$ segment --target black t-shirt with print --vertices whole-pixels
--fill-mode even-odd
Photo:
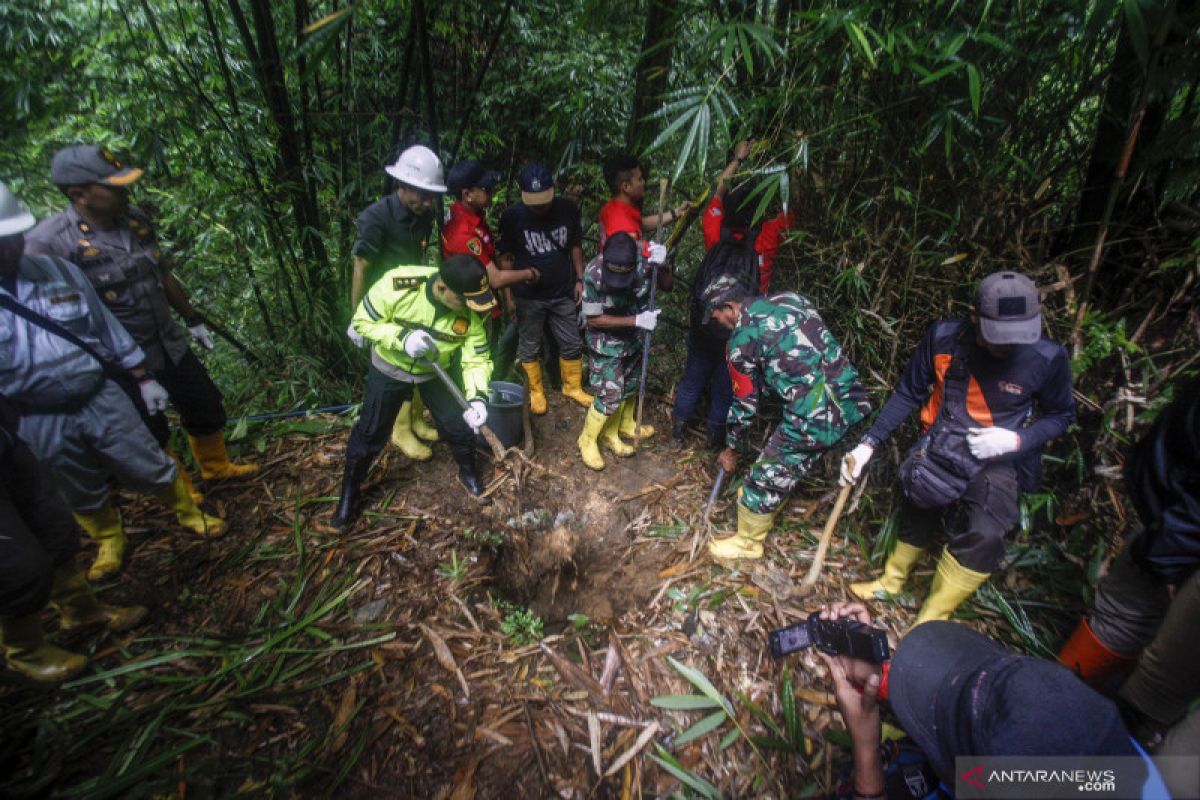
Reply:
[[[500,218],[498,252],[512,254],[517,269],[532,267],[539,271],[540,279],[537,283],[513,285],[512,290],[517,297],[546,300],[562,297],[573,297],[576,278],[570,255],[571,249],[581,245],[582,235],[579,206],[556,196],[545,214],[535,213],[522,202],[507,209]]]

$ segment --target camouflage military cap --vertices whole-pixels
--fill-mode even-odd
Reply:
[[[702,297],[705,307],[706,317],[711,317],[713,311],[721,305],[733,301],[742,300],[748,293],[746,289],[733,275],[722,275],[712,282],[703,292]]]

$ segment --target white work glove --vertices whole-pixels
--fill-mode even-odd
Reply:
[[[463,419],[473,432],[477,433],[486,422],[488,414],[486,404],[481,400],[476,399],[471,401],[462,415]]]
[[[424,331],[419,330],[410,334],[406,339],[404,343],[404,352],[415,359],[425,357],[436,358],[438,351],[436,344],[432,336],[428,333]]]
[[[354,327],[351,322],[346,331],[346,334],[355,346],[362,349],[368,345],[365,339]]]
[[[661,312],[661,308],[639,312],[635,318],[635,326],[640,329],[647,331],[652,331],[656,328],[658,316]]]
[[[162,385],[152,378],[145,378],[139,381],[138,387],[145,405],[151,415],[159,414],[166,410],[168,402],[168,394]]]
[[[204,323],[197,324],[188,326],[188,330],[193,339],[201,345],[205,350],[210,351],[215,350],[215,342],[212,335]]]
[[[868,443],[862,442],[843,458],[840,467],[840,475],[839,484],[843,486],[856,483],[873,454],[875,448]]]
[[[986,460],[1018,451],[1021,443],[1020,435],[1013,431],[997,426],[983,428],[970,428],[967,437],[969,450],[974,457],[981,460]]]
[[[662,244],[654,242],[647,242],[647,262],[654,267],[662,264],[667,260],[667,248]]]

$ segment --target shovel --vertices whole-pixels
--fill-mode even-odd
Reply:
[[[707,501],[704,512],[704,519],[711,527],[710,516],[711,510],[714,503],[719,494],[727,474],[725,467],[719,467],[714,484]]]
[[[840,517],[854,484],[848,483],[841,488],[832,511],[825,524],[814,560],[801,584],[800,591],[806,594],[815,585],[822,569],[833,531]],[[849,470],[853,472],[853,460],[851,460]]]
[[[469,403],[458,387],[440,364],[428,359],[424,359],[464,411],[468,409]],[[491,429],[486,424],[480,426],[479,431],[491,449],[495,458],[499,462],[504,460],[506,455],[506,449]]]
[[[640,442],[642,425],[643,408],[652,334],[652,331],[646,331],[644,336],[643,351],[636,409],[635,422],[635,440]],[[662,220],[669,182],[667,178],[661,178],[658,205],[658,217],[659,221],[655,239],[662,240]],[[651,271],[651,286],[648,310],[655,310],[658,269],[654,267]]]

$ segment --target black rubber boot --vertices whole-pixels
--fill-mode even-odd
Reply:
[[[483,494],[484,490],[477,476],[475,468],[473,464],[460,464],[459,468],[458,477],[459,481],[470,494],[477,497]]]
[[[358,504],[361,484],[369,466],[361,462],[353,461],[347,461],[344,474],[338,507],[331,519],[331,524],[341,532],[347,531],[358,518]]]
[[[685,437],[688,427],[688,420],[684,420],[674,419],[672,423],[670,438],[670,444],[672,448],[679,449],[683,449],[686,445]]]
[[[727,431],[726,426],[722,425],[714,428],[710,428],[706,448],[711,451],[715,451],[723,449],[726,445],[726,435]]]

